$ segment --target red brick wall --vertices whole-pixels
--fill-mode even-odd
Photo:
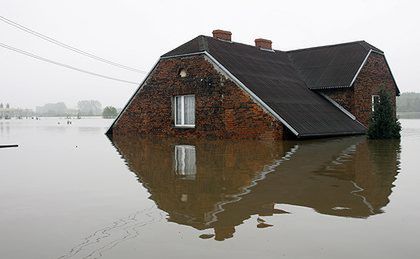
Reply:
[[[371,102],[372,95],[378,94],[382,86],[390,93],[392,102],[393,102],[394,111],[396,111],[396,88],[390,71],[386,63],[384,56],[376,53],[371,53],[366,63],[359,74],[354,85],[354,114],[359,121],[366,126],[368,126],[372,113]]]
[[[181,58],[161,60],[154,70],[141,91],[136,95],[131,104],[120,117],[113,129],[113,135],[135,134],[140,137],[156,136],[169,137],[178,137],[220,139],[262,139],[275,140],[283,138],[283,125],[251,99],[249,95],[241,89],[233,82],[220,73],[202,56],[194,56]],[[196,99],[195,128],[176,128],[174,124],[172,100],[175,95],[194,94]],[[180,70],[185,69],[188,76],[183,78],[178,75]]]
[[[353,88],[338,88],[336,89],[324,89],[319,91],[328,96],[342,106],[348,111],[352,113],[353,115],[354,109],[354,93]]]
[[[376,53],[371,53],[367,61],[360,72],[354,84],[354,87],[348,88],[344,88],[323,90],[319,91],[327,95],[349,111],[364,125],[367,127],[369,124],[370,118],[372,114],[371,105],[371,101],[372,95],[378,94],[381,87],[384,87],[391,95],[395,111],[396,99],[396,88],[390,71],[386,63],[384,56]]]

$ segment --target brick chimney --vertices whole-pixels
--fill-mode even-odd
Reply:
[[[265,39],[261,38],[257,38],[259,39],[255,39],[255,46],[261,48],[266,49],[270,49],[271,51],[272,47],[272,41],[270,40]]]
[[[230,31],[218,30],[213,30],[213,32],[212,33],[214,38],[227,41],[231,41],[231,37],[232,33]]]

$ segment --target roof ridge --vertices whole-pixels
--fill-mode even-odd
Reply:
[[[364,42],[367,43],[367,42],[363,40],[360,40],[356,41],[348,42],[333,44],[326,45],[311,47],[307,48],[303,48],[299,49],[291,50],[286,51],[287,53],[303,51],[317,49],[332,47],[341,46],[343,45],[358,44],[362,46],[364,46],[360,43]]]
[[[209,51],[207,38],[203,35],[200,35],[196,38],[198,38],[199,49],[202,51]]]
[[[224,42],[232,44],[242,45],[248,47],[252,47],[257,49],[261,49],[260,48],[255,46],[256,45],[252,45],[240,42],[232,41],[228,41],[215,38],[211,36],[201,35],[199,36],[203,36],[207,39],[215,40]],[[276,52],[281,52],[285,53],[286,51],[275,49],[273,48],[272,50]]]
[[[372,50],[377,51],[383,53],[384,53],[383,51],[369,43],[364,40],[362,41],[360,41],[359,44],[368,51]]]
[[[360,45],[366,50],[368,51],[372,48],[366,48],[366,45],[362,43],[365,43],[369,45],[371,44],[369,44],[365,41],[364,40],[359,42],[358,41],[359,45]]]
[[[359,40],[355,41],[333,44],[325,45],[321,46],[317,46],[286,51],[272,48],[273,53],[278,52],[285,53],[287,54],[313,50],[327,48],[336,47],[345,45],[358,44],[363,48],[368,51],[372,50],[384,53],[383,51],[372,45],[364,40]],[[217,41],[221,41],[226,43],[238,45],[251,48],[259,48],[254,45],[252,45],[240,42],[232,41],[227,41],[218,39],[211,36],[203,35],[199,35],[184,44],[192,42],[196,40],[198,44],[198,49],[201,51],[209,51],[209,46],[208,44],[209,40]],[[166,53],[161,56],[165,56],[169,53],[176,49],[176,48]]]

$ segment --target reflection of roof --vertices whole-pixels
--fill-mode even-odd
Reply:
[[[162,58],[168,58],[173,56],[201,52],[205,51],[224,67],[286,122],[301,137],[329,135],[357,134],[364,133],[365,129],[362,125],[349,117],[321,96],[309,89],[291,60],[287,52],[279,51],[266,51],[252,46],[234,42],[228,42],[205,36],[199,36],[194,39],[163,55]],[[366,51],[362,46],[360,56],[366,55]],[[296,54],[296,61],[300,60]]]
[[[276,172],[268,175],[265,180],[258,183],[252,190],[252,195],[246,196],[239,203],[243,203],[242,207],[246,208],[248,204],[257,204],[262,202],[261,197],[265,197],[265,204],[268,201],[278,204],[287,204],[307,207],[311,208],[320,213],[330,215],[360,218],[364,218],[380,212],[380,208],[371,209],[360,197],[352,194],[356,189],[353,182],[356,176],[357,172],[349,172],[349,175],[341,174],[336,174],[332,177],[326,174],[321,174],[318,172],[329,172],[334,171],[334,168],[329,167],[332,162],[339,161],[341,156],[346,156],[348,160],[343,163],[351,164],[356,162],[353,156],[357,145],[363,139],[359,138],[346,138],[348,139],[333,140],[309,143],[300,146],[291,158],[287,160],[276,168]],[[378,197],[386,200],[380,206],[387,204],[386,197]],[[336,208],[347,208],[342,210]]]
[[[176,176],[173,169],[174,142],[155,143],[144,140],[114,139],[114,144],[125,159],[130,169],[139,177],[139,181],[147,188],[158,207],[169,214],[168,220],[200,229],[213,228],[220,232],[226,231],[231,235],[234,231],[233,227],[241,224],[252,215],[271,215],[285,212],[275,208],[275,204],[288,204],[312,208],[319,213],[338,216],[364,218],[381,212],[381,208],[387,204],[397,169],[397,146],[384,143],[368,143],[362,137],[322,141],[296,142],[287,142],[280,144],[263,144],[256,142],[243,143],[221,142],[203,142],[187,143],[195,145],[197,152],[197,174],[195,180],[184,180]],[[288,152],[291,147],[295,147],[293,152]]]

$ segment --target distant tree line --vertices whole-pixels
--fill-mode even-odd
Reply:
[[[102,105],[99,101],[95,100],[81,100],[83,101],[79,101],[77,105],[79,113],[79,115],[84,116],[97,116],[102,114]]]
[[[26,117],[30,117],[34,115],[35,114],[33,110],[29,109],[25,109],[17,107],[10,107],[12,106],[8,103],[5,104],[1,103],[0,104],[0,119],[5,118],[18,117],[16,118]]]
[[[103,118],[115,118],[118,114],[118,112],[116,108],[111,106],[108,106],[104,108],[102,115]]]
[[[35,111],[38,116],[64,116],[70,113],[68,108],[67,107],[64,102],[59,102],[57,103],[48,103],[42,106],[37,106]]]
[[[77,108],[68,108],[64,102],[52,103],[48,103],[42,106],[36,106],[36,115],[39,116],[103,116],[107,118],[112,118],[117,116],[120,109],[117,109],[111,106],[108,106],[102,109],[102,105],[99,101],[95,100],[82,100],[77,103]]]
[[[407,93],[403,93],[398,97],[397,98],[397,111],[400,112],[420,112],[420,93],[410,92],[405,92]]]

